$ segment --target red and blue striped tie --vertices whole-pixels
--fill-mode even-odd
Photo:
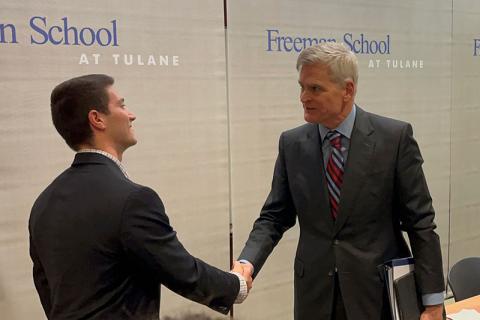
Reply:
[[[343,180],[344,166],[344,160],[341,151],[341,134],[336,131],[329,131],[325,137],[330,141],[332,147],[332,151],[327,164],[326,176],[327,178],[327,183],[329,194],[329,199],[332,218],[336,220],[339,209],[340,192]]]

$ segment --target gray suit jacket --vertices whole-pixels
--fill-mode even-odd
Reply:
[[[357,113],[352,134],[341,194],[339,214],[336,222],[331,219],[318,125],[306,124],[283,133],[279,142],[279,152],[275,167],[271,190],[240,257],[253,263],[256,275],[285,231],[294,225],[297,217],[300,225],[300,235],[294,264],[295,320],[330,319],[333,297],[334,275],[337,271],[347,315],[350,319],[368,320],[388,319],[389,315],[385,297],[385,285],[378,267],[388,260],[411,255],[401,230],[408,232],[413,255],[416,260],[416,280],[422,294],[443,292],[444,284],[439,236],[435,233],[434,212],[422,168],[423,161],[410,124],[368,113],[357,107]]]

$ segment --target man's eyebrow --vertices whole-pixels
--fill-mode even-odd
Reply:
[[[319,87],[323,88],[323,85],[316,83],[303,84],[301,81],[298,81],[298,83],[300,86],[315,87]]]

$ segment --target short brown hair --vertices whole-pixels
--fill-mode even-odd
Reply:
[[[90,127],[88,119],[88,113],[93,109],[105,114],[109,114],[108,105],[108,96],[106,88],[114,84],[114,79],[108,75],[100,74],[91,74],[73,78],[61,83],[54,88],[51,94],[51,109],[53,124],[59,133],[70,147],[74,150],[78,150],[80,144],[84,143],[90,140],[93,133]]]

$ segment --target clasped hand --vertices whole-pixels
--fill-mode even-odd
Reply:
[[[253,282],[253,277],[252,279],[253,273],[253,266],[249,263],[241,263],[237,261],[233,261],[233,267],[231,271],[236,272],[242,275],[244,278],[247,284],[248,292],[252,288]]]

